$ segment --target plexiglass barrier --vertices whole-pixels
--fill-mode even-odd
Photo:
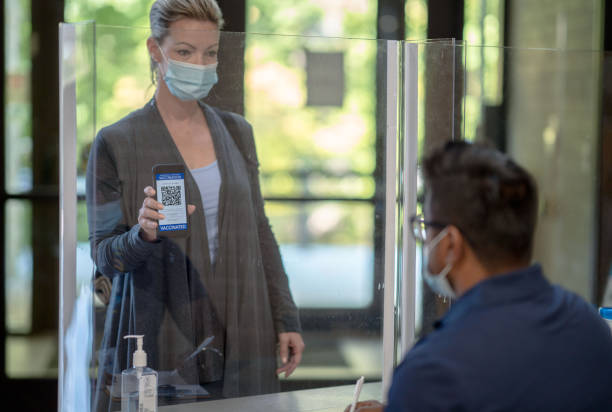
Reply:
[[[588,301],[596,302],[598,231],[599,164],[601,123],[602,69],[604,62],[610,57],[599,51],[496,48],[469,46],[467,50],[467,60],[464,133],[468,139],[479,141],[486,140],[508,153],[533,174],[538,186],[540,206],[533,259],[541,263],[549,279],[577,293]]]
[[[475,47],[449,40],[413,42],[221,33],[218,54],[218,82],[198,109],[200,123],[185,133],[155,95],[159,82],[152,84],[147,29],[110,27],[86,23],[61,26],[62,218],[60,368],[60,409],[65,410],[120,410],[121,371],[130,367],[134,345],[122,339],[125,334],[144,334],[149,365],[159,372],[159,405],[352,384],[360,375],[376,387],[380,399],[384,399],[393,368],[415,341],[430,331],[433,323],[453,303],[434,296],[421,280],[422,249],[411,237],[408,218],[421,210],[422,182],[419,173],[420,161],[431,149],[450,139],[486,141],[509,153],[534,174],[540,191],[540,209],[534,255],[550,279],[594,302],[596,279],[598,164],[602,54],[598,52]],[[163,162],[185,166],[187,204],[195,204],[188,237],[161,237],[150,245],[142,239],[137,226],[145,186],[153,184],[152,167]],[[288,379],[275,373],[282,364],[277,348],[279,333],[298,332],[306,345],[300,364]],[[217,224],[210,213],[210,178],[198,178],[217,159]],[[344,408],[349,400],[339,397],[314,398],[303,409]],[[212,144],[213,151],[188,145],[191,138]],[[210,38],[210,33],[200,33],[196,39]]]
[[[416,208],[418,138],[426,122],[454,134],[456,113],[462,112],[454,91],[462,89],[455,77],[464,61],[462,47],[453,41],[413,42],[185,31],[173,33],[168,43],[147,45],[148,29],[113,27],[85,23],[61,25],[62,193],[62,307],[60,315],[60,409],[65,410],[121,410],[121,373],[131,367],[135,343],[124,339],[126,335],[143,335],[148,366],[158,371],[158,397],[160,406],[350,384],[361,376],[377,385],[382,400],[394,367],[415,337],[415,245],[406,237],[405,220]],[[167,61],[212,63],[218,59],[218,82],[198,104],[177,106],[170,96],[179,95],[170,70],[163,82],[151,75],[151,55],[166,70]],[[188,205],[187,233],[171,234],[147,229],[145,187],[156,186],[168,207]],[[157,187],[153,179],[171,172],[184,179],[185,194],[181,196],[181,182]],[[418,110],[424,104],[425,80],[437,100],[436,110]],[[297,365],[300,340],[306,344],[298,366],[288,378],[276,372]],[[192,59],[181,42],[193,44],[207,52]],[[328,407],[344,407],[347,400],[330,397]],[[290,339],[288,360],[279,352],[285,339]],[[185,129],[184,116],[191,115],[194,123]],[[175,169],[155,169],[156,165],[172,165]]]
[[[612,300],[612,289],[607,278],[611,272],[603,237],[599,239],[600,227],[606,224],[605,206],[600,206],[599,192],[606,179],[600,176],[601,124],[606,129],[606,122],[602,123],[601,95],[609,87],[602,83],[602,69],[610,59],[610,54],[590,50],[529,49],[460,45],[455,48],[457,58],[464,59],[455,72],[454,136],[471,141],[486,143],[506,152],[532,173],[538,186],[539,200],[538,222],[536,228],[533,261],[541,264],[549,280],[578,294],[594,304],[609,305]],[[417,169],[422,155],[427,153],[429,148],[439,146],[435,139],[448,140],[452,138],[450,131],[443,129],[451,123],[437,121],[438,96],[445,91],[427,80],[431,70],[438,70],[436,65],[427,65],[428,74],[419,82],[425,94],[418,107],[419,128]],[[415,336],[419,338],[430,332],[434,321],[444,314],[453,302],[434,296],[420,278],[422,251],[418,244],[416,250]],[[417,194],[422,194],[423,186],[417,178]],[[422,210],[419,196],[416,209]],[[449,113],[446,108],[441,115]]]

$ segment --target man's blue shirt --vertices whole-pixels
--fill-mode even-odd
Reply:
[[[396,369],[385,412],[415,411],[612,411],[612,333],[593,307],[578,296],[548,282],[544,277],[538,264],[519,271],[495,276],[478,284],[459,298],[442,320],[437,322],[434,331],[418,342]]]

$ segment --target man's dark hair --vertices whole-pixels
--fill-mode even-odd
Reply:
[[[452,141],[435,151],[424,160],[423,167],[426,191],[432,215],[426,216],[426,220],[433,220],[458,227],[480,260],[486,265],[493,265],[503,263],[530,262],[536,221],[537,201],[537,189],[534,181],[530,174],[506,155],[496,150],[480,144],[472,144],[462,141]]]

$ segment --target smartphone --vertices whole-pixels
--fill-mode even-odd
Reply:
[[[152,171],[157,201],[163,204],[165,208],[159,211],[166,217],[159,221],[157,232],[159,236],[179,237],[183,237],[187,236],[189,232],[185,183],[185,167],[181,164],[158,164],[153,167]]]

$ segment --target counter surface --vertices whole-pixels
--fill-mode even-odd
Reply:
[[[184,404],[160,407],[159,412],[190,412],[203,411],[226,412],[246,411],[253,412],[321,412],[344,411],[344,408],[352,402],[353,394],[355,385],[346,385],[326,388],[313,389],[237,398]],[[381,382],[364,383],[359,399],[364,400],[375,399],[382,400]]]

